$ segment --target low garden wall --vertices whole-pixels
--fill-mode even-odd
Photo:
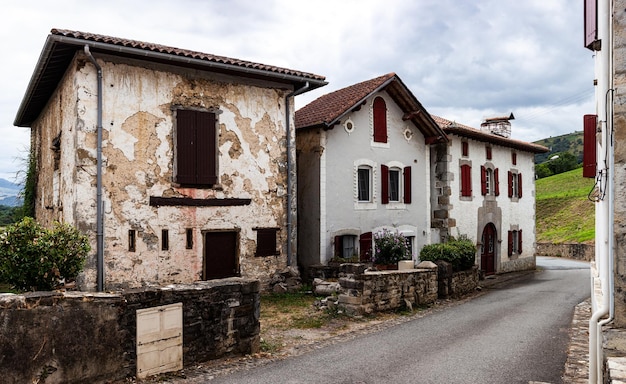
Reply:
[[[544,256],[561,257],[584,261],[592,261],[595,257],[595,244],[572,243],[564,244],[542,243],[536,243],[536,255]]]
[[[182,302],[183,332],[183,364],[188,365],[224,356],[258,352],[260,344],[260,283],[254,279],[230,278],[184,285],[139,289],[117,293],[62,292],[35,292],[17,295],[0,293],[0,375],[3,383],[26,383],[35,382],[56,383],[92,383],[107,382],[135,376],[137,367],[136,348],[136,310]]]
[[[454,272],[451,264],[444,261],[437,261],[436,263],[438,267],[438,296],[440,299],[457,298],[464,296],[476,290],[479,282],[479,278],[478,267],[476,266],[468,270]]]
[[[345,309],[348,314],[367,314],[375,312],[394,310],[401,308],[434,303],[437,298],[437,269],[414,269],[390,271],[366,271],[365,264],[342,264],[339,281],[341,288],[337,304]]]

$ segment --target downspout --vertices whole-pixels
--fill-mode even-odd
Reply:
[[[613,85],[612,60],[613,54],[613,39],[612,16],[610,0],[599,0],[598,5],[598,28],[603,52],[600,63],[600,88],[597,93],[596,97],[600,96],[598,112],[603,113],[605,121],[604,134],[604,145],[606,149],[604,163],[607,168],[607,184],[606,197],[607,213],[605,217],[607,246],[605,251],[600,254],[598,269],[601,273],[600,280],[602,292],[602,302],[600,307],[595,309],[589,321],[589,384],[603,383],[602,326],[613,321],[614,315],[614,158],[613,135],[613,99],[612,95]],[[591,294],[594,295],[595,282],[592,276],[591,281]]]
[[[308,80],[303,87],[293,91],[285,96],[286,129],[286,140],[287,162],[287,267],[292,265],[293,252],[292,249],[292,206],[293,186],[294,182],[292,173],[295,175],[295,166],[292,157],[291,135],[290,122],[290,113],[289,102],[290,98],[294,97],[307,91],[310,86]]]
[[[96,215],[97,229],[96,236],[97,248],[96,252],[97,266],[97,291],[101,293],[104,289],[104,263],[103,250],[104,246],[103,237],[103,217],[102,194],[102,106],[102,69],[90,52],[88,45],[84,45],[84,51],[97,70],[97,178],[96,193],[97,197],[96,206]]]

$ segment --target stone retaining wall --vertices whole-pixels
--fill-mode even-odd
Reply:
[[[19,295],[0,294],[0,376],[4,383],[44,382],[48,383],[100,383],[136,376],[136,310],[176,303],[183,303],[183,364],[188,365],[228,355],[256,353],[259,349],[260,339],[260,284],[257,280],[230,278],[169,287],[140,289],[112,294],[79,292],[36,292]]]
[[[438,269],[438,296],[440,299],[457,298],[464,296],[474,291],[478,287],[479,277],[478,268],[476,265],[471,269],[463,271],[453,272],[451,264],[444,261],[437,261]]]
[[[567,244],[539,243],[536,244],[536,255],[544,256],[561,257],[584,261],[593,261],[595,258],[595,245],[593,244],[571,243]]]
[[[417,269],[393,271],[365,271],[366,266],[361,264],[343,264],[341,270],[339,281],[341,288],[338,300],[338,305],[344,308],[348,314],[367,314],[375,312],[394,310],[400,308],[434,303],[437,298],[437,269]]]

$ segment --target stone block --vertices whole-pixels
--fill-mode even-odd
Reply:
[[[414,265],[415,265],[413,260],[402,260],[398,262],[398,270],[409,270],[414,269]]]

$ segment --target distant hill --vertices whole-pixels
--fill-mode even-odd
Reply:
[[[22,205],[22,201],[19,195],[20,195],[21,188],[20,186],[5,179],[0,178],[0,205],[8,206],[13,207]]]
[[[576,156],[578,163],[581,163],[583,158],[583,131],[576,131],[576,132],[559,136],[551,137],[536,141],[534,143],[550,148],[550,152],[535,155],[535,164],[543,163],[556,153],[563,152],[568,152]]]

